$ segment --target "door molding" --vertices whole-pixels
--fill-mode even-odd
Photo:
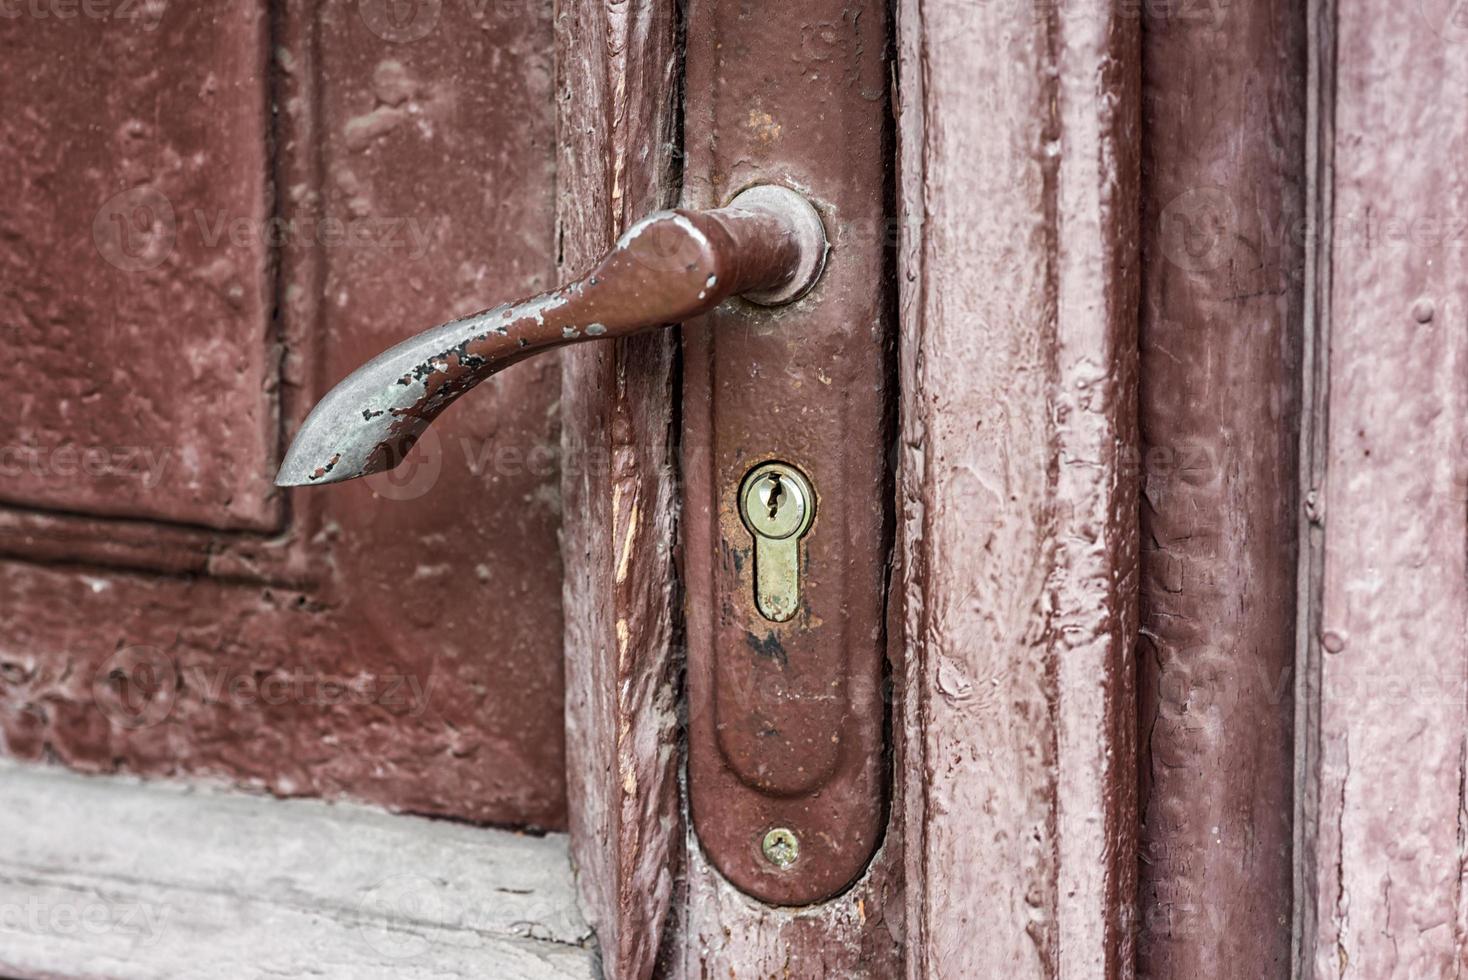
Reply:
[[[1140,64],[1135,4],[936,4],[905,0],[898,5],[902,392],[899,485],[903,650],[897,720],[899,780],[904,783],[907,977],[1125,977],[1133,972],[1136,863],[1135,664],[1138,571],[1136,433]]]
[[[1440,976],[1461,968],[1468,916],[1464,887],[1465,786],[1468,782],[1468,514],[1464,489],[1468,484],[1468,275],[1462,262],[1468,179],[1460,157],[1468,132],[1461,103],[1441,96],[1468,86],[1461,6],[1449,3],[1398,4],[1372,2],[1311,4],[1311,206],[1307,435],[1302,458],[1306,505],[1301,531],[1311,550],[1302,568],[1297,779],[1296,977]]]

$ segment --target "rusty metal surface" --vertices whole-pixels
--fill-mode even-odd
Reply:
[[[1314,343],[1322,373],[1312,408],[1323,424],[1306,514],[1322,529],[1315,577],[1307,582],[1310,620],[1301,717],[1311,723],[1302,740],[1302,890],[1305,896],[1296,975],[1303,978],[1409,978],[1461,976],[1468,925],[1465,867],[1468,770],[1468,383],[1468,165],[1468,118],[1461,99],[1443,95],[1468,90],[1468,25],[1461,6],[1448,3],[1399,4],[1374,1],[1322,4],[1312,23],[1318,149]]]
[[[1157,979],[1285,977],[1290,955],[1296,535],[1304,252],[1305,23],[1303,6],[1285,1],[1235,6],[1217,20],[1151,12],[1144,18],[1144,297],[1141,321],[1141,451],[1134,461],[1143,478],[1141,688],[1139,695],[1143,811],[1138,974]]]
[[[374,357],[336,385],[311,412],[296,435],[275,482],[282,486],[331,484],[397,467],[428,426],[454,401],[483,380],[535,354],[578,342],[613,340],[672,325],[712,309],[731,296],[753,293],[770,302],[784,302],[800,294],[819,274],[827,246],[813,215],[803,225],[800,219],[811,208],[797,195],[774,188],[755,188],[731,207],[702,212],[679,210],[656,213],[634,224],[592,271],[579,280],[534,298],[504,304],[427,330]]]
[[[0,732],[7,754],[77,767],[225,781],[280,794],[358,798],[398,809],[479,821],[558,828],[566,825],[561,653],[559,366],[552,360],[519,368],[438,422],[404,468],[324,494],[292,494],[281,534],[220,531],[190,521],[228,523],[222,508],[196,509],[187,437],[103,393],[127,431],[109,438],[164,454],[163,481],[147,488],[149,504],[167,523],[12,509],[0,515],[8,561],[0,565]],[[235,348],[280,364],[280,379],[261,386],[292,422],[337,378],[417,324],[438,321],[551,287],[555,274],[551,12],[539,5],[445,5],[419,38],[376,33],[354,0],[310,5],[273,5],[268,27],[247,17],[255,6],[143,5],[163,10],[158,29],[122,39],[126,27],[80,15],[62,23],[4,19],[2,31],[43,47],[54,30],[69,79],[88,79],[126,44],[143,45],[115,84],[7,87],[7,109],[16,119],[48,118],[58,144],[25,144],[34,157],[64,153],[72,113],[95,119],[178,97],[211,113],[209,125],[233,131],[237,115],[254,120],[258,152],[220,144],[210,149],[197,201],[209,223],[249,232],[234,245],[227,230],[208,257],[240,264],[254,253],[254,233],[266,235],[279,270],[264,286],[274,297],[275,321],[242,322],[237,314],[172,321],[149,358],[191,350],[194,338],[230,324],[213,357],[181,360],[209,376],[151,389],[159,416],[204,417],[236,401]],[[126,278],[112,306],[79,319],[75,330],[104,337],[117,318],[152,309],[150,272]],[[274,470],[279,433],[273,428],[264,450],[237,464],[240,476]],[[170,157],[170,144],[149,128],[128,151],[145,162]],[[56,290],[55,267],[38,263],[8,288]],[[155,654],[167,680],[156,702],[134,686]],[[242,203],[237,186],[258,186],[282,223],[260,226],[253,195]],[[55,396],[47,375],[29,374],[16,392],[39,403]],[[50,182],[26,193],[27,206],[40,206],[69,187]],[[90,241],[91,217],[50,230]],[[186,311],[194,280],[180,277],[167,288]],[[113,157],[102,153],[77,172],[112,174]],[[127,352],[112,357],[120,376],[134,369]],[[238,63],[258,45],[276,56]],[[117,173],[142,177],[128,157]],[[79,259],[71,282],[92,274]]]
[[[900,6],[902,432],[900,440],[901,626],[906,652],[896,719],[904,793],[906,977],[1117,978],[1132,975],[1136,834],[1134,694],[1137,590],[1136,343],[1140,89],[1136,4],[939,4],[905,0]]]
[[[739,5],[695,3],[688,9],[685,205],[718,207],[751,183],[773,182],[804,189],[822,212],[833,248],[825,277],[806,298],[776,311],[732,303],[685,328],[684,440],[689,708],[688,792],[694,827],[706,857],[738,887],[771,904],[817,903],[841,892],[863,872],[886,826],[884,571],[890,556],[887,459],[890,334],[884,230],[887,133],[886,21],[881,6],[831,2],[753,10]],[[737,492],[751,467],[771,459],[798,467],[815,486],[815,520],[801,542],[799,611],[785,623],[761,616],[754,601],[754,541],[739,515]],[[761,851],[763,837],[778,826],[795,832],[801,855],[788,869],[776,866]],[[785,50],[787,38],[802,38],[799,52]]]

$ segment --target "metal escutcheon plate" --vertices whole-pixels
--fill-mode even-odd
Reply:
[[[811,290],[781,307],[735,301],[685,325],[683,461],[688,642],[688,792],[694,830],[708,860],[739,889],[766,903],[791,906],[822,902],[839,895],[861,876],[881,841],[887,817],[885,590],[891,543],[890,488],[886,466],[892,383],[890,282],[885,246],[886,108],[885,4],[820,1],[764,7],[758,19],[742,15],[740,6],[695,0],[689,5],[686,110],[685,207],[725,206],[749,187],[776,184],[801,190],[818,210],[832,251]],[[747,520],[746,478],[775,463],[800,472],[812,487],[807,527],[785,536],[795,518],[776,508],[765,542],[785,543],[763,559],[785,561],[795,587],[759,588],[760,538]],[[818,22],[820,45],[791,53],[788,37],[809,37]],[[839,69],[843,84],[812,86],[810,77]]]

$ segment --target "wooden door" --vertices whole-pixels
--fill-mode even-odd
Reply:
[[[12,431],[0,516],[4,609],[0,727],[9,755],[81,768],[218,778],[283,794],[346,796],[468,821],[566,829],[576,886],[607,977],[1411,977],[1456,975],[1463,963],[1464,589],[1462,158],[1462,14],[1454,3],[1047,3],[581,0],[509,5],[357,1],[300,9],[257,3],[215,12],[140,2],[137,17],[12,17],[0,37],[8,69],[5,161],[22,188],[0,211]],[[282,443],[328,384],[392,341],[436,321],[581,275],[642,215],[671,205],[716,206],[757,167],[782,164],[838,220],[850,199],[821,193],[872,160],[870,234],[836,220],[830,263],[871,305],[870,330],[821,348],[835,362],[868,342],[883,353],[876,375],[843,374],[853,414],[877,406],[880,423],[828,452],[865,455],[843,493],[868,556],[851,576],[879,582],[880,607],[861,639],[878,650],[877,798],[852,818],[851,838],[877,837],[852,881],[809,904],[782,904],[735,885],[692,803],[710,725],[705,675],[719,551],[709,473],[687,444],[710,417],[719,357],[760,346],[714,343],[704,331],[742,328],[732,314],[521,363],[432,428],[396,475],[284,497],[269,487]],[[850,124],[823,156],[785,143],[836,117]]]
[[[557,365],[531,365],[447,420],[404,470],[326,496],[277,491],[272,484],[284,441],[323,391],[362,357],[420,326],[552,284],[555,247],[553,35],[546,5],[431,4],[414,20],[387,3],[266,4],[34,4],[0,20],[5,109],[0,154],[10,191],[0,210],[0,326],[8,353],[0,483],[0,726],[7,755],[79,768],[217,780],[279,794],[358,798],[400,810],[499,824],[559,828],[566,822],[562,721]]]

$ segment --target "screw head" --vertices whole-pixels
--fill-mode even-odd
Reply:
[[[762,851],[767,860],[781,870],[787,869],[796,863],[799,857],[799,842],[795,834],[787,828],[779,827],[770,830],[765,834],[762,843]]]
[[[782,463],[766,463],[757,467],[746,476],[739,493],[739,505],[742,519],[751,532],[761,537],[773,539],[784,539],[803,533],[810,523],[813,509],[813,493],[807,479],[797,469]]]

